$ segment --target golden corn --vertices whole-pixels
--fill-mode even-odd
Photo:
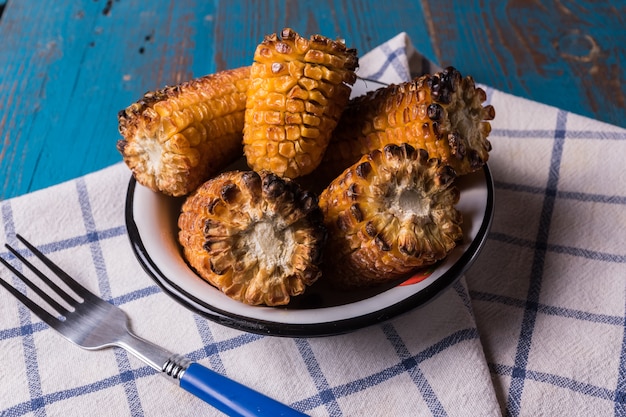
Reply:
[[[328,182],[363,155],[392,143],[398,144],[407,143],[416,148],[426,150],[432,158],[437,158],[454,169],[457,175],[463,175],[479,169],[488,159],[491,145],[487,138],[491,130],[490,121],[496,116],[492,105],[482,106],[487,97],[483,89],[477,87],[470,76],[463,78],[456,69],[449,67],[440,73],[422,76],[404,84],[392,85],[353,99],[345,110],[334,132],[321,166],[315,173],[316,178]]]
[[[309,173],[318,166],[329,141],[331,133],[349,99],[352,84],[356,81],[355,69],[358,61],[355,50],[346,48],[344,42],[331,40],[317,34],[307,39],[288,28],[283,30],[280,37],[276,34],[269,35],[257,46],[251,71],[244,131],[244,152],[249,166],[256,171],[268,170],[280,176],[293,178]]]
[[[190,193],[206,180],[217,173],[243,154],[242,143],[246,94],[249,82],[250,66],[223,71],[149,93],[118,114],[119,130],[124,139],[118,141],[117,147],[138,183],[171,196],[181,196]]]
[[[429,158],[428,152],[422,149],[417,150],[406,144],[398,145],[390,144],[363,157],[339,176],[322,192],[319,202],[328,231],[327,257],[324,270],[324,278],[339,288],[348,289],[392,282],[446,257],[463,235],[461,227],[462,217],[455,207],[460,195],[453,183],[455,175],[453,170],[436,158]]]
[[[321,275],[319,265],[326,234],[317,200],[314,194],[303,190],[294,182],[265,171],[259,173],[252,171],[227,171],[207,181],[186,199],[179,217],[179,241],[184,249],[185,258],[198,274],[230,297],[250,305],[262,304],[272,306],[288,304],[292,296],[299,295]]]

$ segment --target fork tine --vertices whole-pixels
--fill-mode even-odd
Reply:
[[[70,305],[74,305],[78,301],[71,295],[61,288],[54,282],[43,273],[40,269],[35,266],[15,249],[7,244],[4,246],[18,259],[33,272],[67,303]]]
[[[51,327],[55,328],[56,324],[57,326],[60,321],[52,315],[35,303],[30,299],[12,286],[7,282],[4,279],[0,278],[0,284],[15,297],[22,303],[32,312]]]
[[[69,311],[50,296],[7,261],[3,258],[0,257],[0,262],[6,267],[15,275],[21,279],[26,285],[48,303],[53,308],[62,315],[66,315]],[[33,272],[43,281],[50,286],[52,290],[66,301],[69,305],[73,305],[77,302],[72,298],[63,290],[56,285],[39,270],[13,248],[9,245],[5,243],[5,247],[29,269]]]
[[[25,239],[25,238],[16,233],[16,237],[38,258],[78,295],[84,299],[89,298],[98,298],[94,294],[80,284],[73,278],[47,257],[34,246]]]

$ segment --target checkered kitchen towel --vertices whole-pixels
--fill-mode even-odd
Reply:
[[[487,88],[488,98],[498,111],[490,138],[494,147],[489,163],[496,185],[495,219],[484,250],[465,276],[432,302],[388,322],[338,336],[309,339],[281,338],[249,334],[215,324],[185,309],[162,292],[139,266],[129,245],[124,224],[125,189],[131,174],[122,163],[61,185],[0,203],[3,224],[0,240],[15,244],[15,231],[22,232],[86,286],[127,311],[136,333],[314,416],[603,416],[626,415],[626,336],[625,329],[626,281],[626,172],[622,167],[626,138],[624,130]],[[156,372],[120,349],[89,352],[71,345],[39,321],[5,291],[0,289],[0,416],[216,416],[221,414],[162,378]],[[399,83],[420,70],[408,65],[421,62],[403,33],[361,58],[360,76]],[[2,268],[0,274],[6,279],[10,274]]]

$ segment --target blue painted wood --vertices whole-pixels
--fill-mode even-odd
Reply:
[[[115,147],[118,137],[116,113],[135,100],[146,91],[191,78],[195,72],[202,73],[214,70],[214,65],[205,51],[212,47],[211,36],[213,25],[214,6],[212,2],[165,2],[95,1],[91,0],[46,2],[45,8],[40,1],[19,0],[8,3],[0,23],[0,35],[5,53],[0,56],[0,150],[2,193],[4,198],[42,188],[92,171],[122,160]],[[202,54],[194,55],[196,47],[202,48]]]
[[[330,37],[341,37],[362,53],[405,30],[423,55],[444,65],[451,64],[493,87],[626,127],[625,35],[626,6],[623,1],[562,1],[551,4],[535,1],[467,1],[401,0],[392,2],[321,0],[292,1],[284,0],[253,1],[153,0],[146,2],[122,0],[57,0],[48,3],[37,0],[7,0],[0,22],[0,181],[0,198],[11,197],[64,181],[121,161],[114,145],[118,138],[116,113],[148,91],[219,70],[250,64],[254,49],[263,36],[288,26],[304,34],[320,33]]]
[[[431,24],[436,60],[443,65],[455,65],[478,80],[501,90],[621,126],[626,126],[626,3],[622,0],[608,1],[567,1],[551,2],[516,0],[502,1],[454,1],[454,7],[440,7],[439,2],[428,0],[426,18]]]

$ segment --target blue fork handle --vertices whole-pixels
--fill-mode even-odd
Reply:
[[[236,417],[251,417],[256,416],[279,417],[306,416],[306,415],[245,386],[227,378],[197,363],[192,363],[186,370],[180,380],[180,387],[208,403],[229,416]]]

